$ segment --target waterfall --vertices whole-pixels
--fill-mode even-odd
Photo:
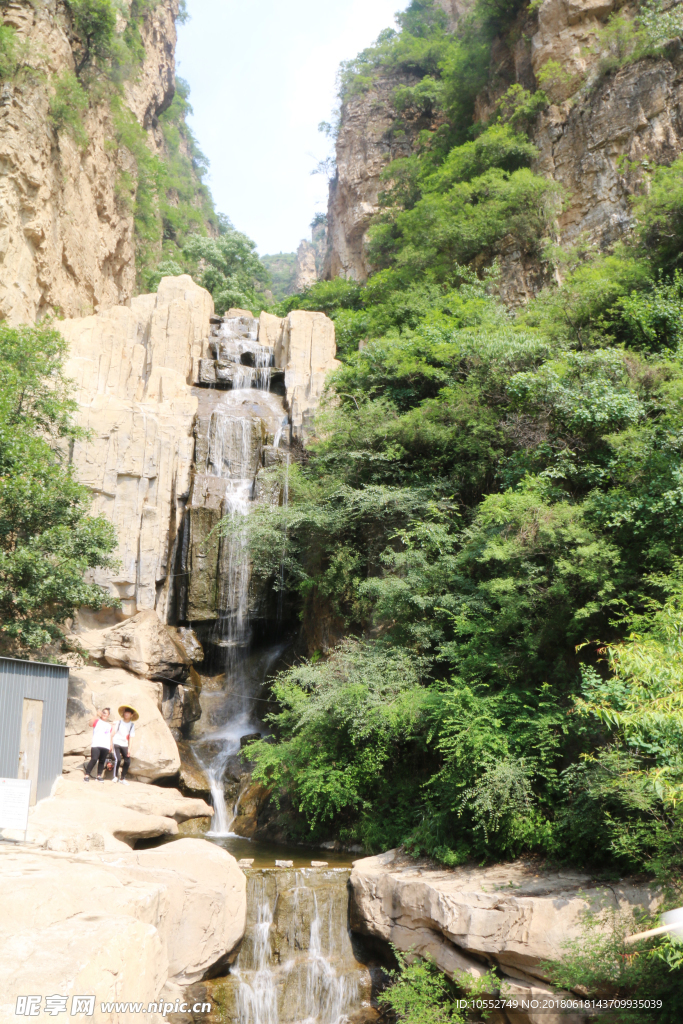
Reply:
[[[207,775],[215,810],[211,836],[228,836],[237,808],[230,814],[226,805],[223,780],[229,759],[240,750],[240,737],[264,729],[259,720],[254,699],[264,681],[259,668],[248,663],[252,635],[251,572],[246,516],[252,508],[255,479],[262,460],[263,422],[254,406],[255,391],[269,392],[274,358],[273,348],[258,344],[258,322],[243,316],[224,321],[212,345],[221,366],[228,368],[233,387],[212,408],[208,424],[205,464],[200,467],[206,477],[219,478],[223,489],[221,512],[229,527],[221,538],[218,553],[217,598],[218,615],[208,641],[224,653],[225,685],[220,697],[220,718],[214,716],[215,730],[194,743],[195,752]],[[274,645],[275,658],[281,653],[281,645]],[[263,670],[267,671],[271,664],[267,658]],[[270,409],[275,398],[268,396]],[[278,439],[282,436],[282,419]]]
[[[278,621],[282,622],[284,607],[284,593],[285,565],[287,541],[287,514],[289,494],[289,479],[290,457],[289,453],[286,454],[285,475],[282,506],[284,511],[283,526],[283,539],[280,566],[280,587],[278,595]]]
[[[224,367],[230,367],[233,390],[241,390],[253,387],[266,392],[270,390],[272,368],[274,364],[274,351],[271,347],[258,344],[258,321],[245,318],[230,318],[223,322],[219,335],[213,343],[217,360]]]
[[[265,869],[248,872],[247,891],[248,910],[247,931],[237,960],[231,971],[230,983],[235,986],[236,1021],[240,1024],[343,1024],[369,994],[370,981],[368,971],[355,960],[347,923],[347,869],[306,869],[297,871]]]
[[[240,980],[237,996],[238,1011],[240,1024],[279,1024],[275,978],[270,966],[272,957],[270,939],[270,933],[273,922],[273,914],[266,889],[265,881],[261,879],[261,883],[250,887],[250,894],[256,905],[256,921],[253,927],[253,950],[250,957],[240,953],[234,973]],[[240,957],[253,966],[250,981],[241,981],[239,961]]]

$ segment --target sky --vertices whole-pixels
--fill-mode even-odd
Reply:
[[[236,228],[255,240],[260,255],[294,251],[303,237],[310,237],[310,221],[327,207],[327,178],[311,174],[321,160],[332,154],[331,142],[317,130],[320,121],[331,121],[336,103],[336,76],[340,61],[352,58],[375,40],[381,30],[394,25],[394,13],[406,8],[408,0],[188,0],[189,22],[178,27],[177,73],[189,82],[194,115],[188,119],[211,166],[207,180],[219,211],[228,215]]]

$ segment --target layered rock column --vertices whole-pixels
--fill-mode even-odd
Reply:
[[[274,349],[276,366],[285,369],[286,402],[289,412],[293,436],[303,439],[312,428],[314,415],[320,403],[328,374],[342,364],[335,358],[336,348],[334,323],[323,313],[315,312],[293,311],[284,320],[262,312],[260,319],[259,340],[261,344],[269,345]]]
[[[65,372],[77,383],[78,423],[92,433],[89,439],[76,444],[72,455],[76,477],[94,493],[93,512],[103,514],[116,526],[120,569],[116,572],[97,571],[94,578],[121,599],[123,616],[155,608],[163,622],[166,616],[170,558],[189,491],[194,444],[193,431],[197,402],[191,391],[192,368],[208,336],[213,306],[211,296],[188,276],[163,279],[156,294],[133,298],[129,307],[114,307],[99,315],[58,324],[71,349]]]

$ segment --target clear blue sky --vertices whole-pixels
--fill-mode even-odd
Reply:
[[[188,0],[190,22],[180,27],[177,51],[178,73],[190,83],[194,116],[189,120],[211,165],[208,181],[219,211],[228,214],[235,226],[255,240],[260,254],[294,251],[301,238],[310,236],[308,226],[315,213],[327,210],[327,183],[324,176],[310,174],[319,161],[330,154],[330,142],[316,130],[320,121],[329,121],[336,102],[335,78],[340,61],[351,58],[374,40],[382,29],[393,25],[395,12],[406,8],[408,0]]]

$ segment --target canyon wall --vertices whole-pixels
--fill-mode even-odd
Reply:
[[[352,97],[343,104],[336,146],[336,174],[330,185],[327,221],[328,235],[328,249],[324,272],[327,279],[339,277],[365,282],[371,269],[366,252],[367,231],[379,205],[379,196],[382,186],[380,179],[381,172],[392,160],[411,155],[420,131],[434,127],[432,119],[423,115],[411,116],[409,111],[402,119],[402,124],[397,124],[398,115],[391,102],[394,90],[400,85],[416,85],[418,77],[403,74],[379,77],[369,90]]]
[[[19,0],[3,5],[2,16],[4,23],[15,28],[22,43],[27,45],[32,70],[3,82],[0,97],[0,317],[14,323],[31,322],[53,312],[79,317],[127,302],[135,290],[135,245],[133,212],[122,196],[119,185],[125,173],[135,175],[135,165],[129,152],[113,143],[115,132],[109,105],[92,100],[83,120],[90,141],[83,149],[67,130],[56,130],[49,113],[54,77],[74,70],[69,19],[62,0],[48,0],[40,4]],[[146,131],[151,152],[160,152],[164,141],[154,120],[170,103],[174,95],[177,0],[161,0],[147,16],[140,30],[145,56],[137,75],[125,84],[123,100]]]
[[[558,180],[566,190],[567,202],[558,219],[560,241],[570,243],[580,235],[600,245],[614,241],[630,224],[630,198],[643,182],[642,162],[669,163],[683,152],[682,59],[680,46],[672,42],[664,57],[644,59],[598,79],[597,56],[589,46],[615,6],[614,0],[544,0],[534,13],[523,12],[510,35],[516,42],[493,41],[491,84],[476,98],[475,121],[491,118],[498,98],[515,82],[533,91],[540,69],[551,59],[567,72],[567,80],[550,88],[551,106],[537,118],[532,137],[540,153],[531,169]],[[365,281],[371,269],[366,254],[367,230],[378,207],[381,172],[392,159],[412,153],[418,130],[429,125],[412,122],[393,109],[391,94],[405,80],[395,75],[379,78],[373,88],[344,102],[337,146],[337,175],[330,188],[328,226],[330,243],[325,276],[339,276]],[[514,305],[529,298],[539,284],[538,269],[510,238],[499,243],[502,299]],[[454,4],[451,24],[455,27],[464,10]],[[450,14],[452,0],[438,0]]]

